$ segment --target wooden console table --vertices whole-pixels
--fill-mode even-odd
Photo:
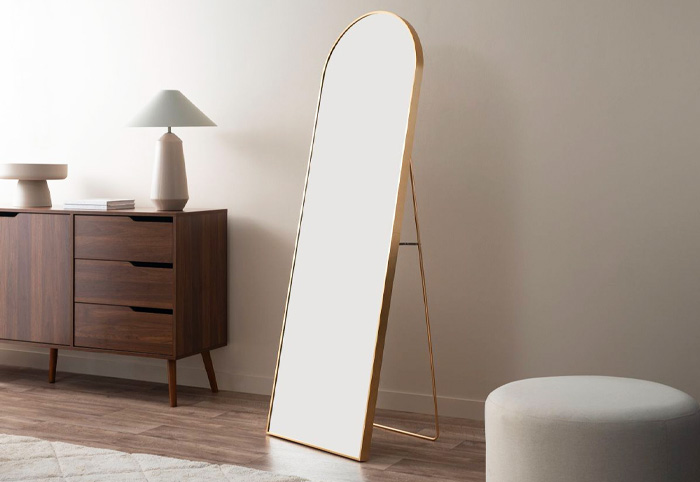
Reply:
[[[212,391],[218,391],[209,350],[227,345],[227,210],[186,210],[178,213],[141,209],[118,211],[85,211],[44,208],[0,208],[0,340],[50,348],[49,382],[55,382],[58,349],[78,350],[167,359],[170,406],[177,406],[176,377],[176,360],[201,353]]]

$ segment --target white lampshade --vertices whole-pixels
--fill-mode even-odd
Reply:
[[[202,112],[188,99],[179,90],[162,90],[157,94],[139,114],[128,125],[132,127],[174,127],[197,126],[215,126],[217,125]]]

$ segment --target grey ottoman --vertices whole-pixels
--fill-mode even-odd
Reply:
[[[700,406],[691,396],[667,386],[642,380],[592,376],[572,376],[528,379],[507,384],[492,392],[487,399],[485,411],[486,445],[486,481],[491,482],[700,482]]]

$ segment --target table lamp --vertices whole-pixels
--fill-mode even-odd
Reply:
[[[186,172],[182,142],[180,138],[171,132],[171,127],[202,126],[217,126],[178,90],[161,90],[129,125],[133,127],[168,127],[168,132],[161,136],[156,145],[156,152],[152,183],[151,199],[159,211],[182,211],[189,199]]]

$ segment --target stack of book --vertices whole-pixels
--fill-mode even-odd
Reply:
[[[133,199],[119,199],[99,198],[97,199],[87,199],[71,201],[64,203],[64,209],[77,210],[117,210],[134,209],[135,205]]]

